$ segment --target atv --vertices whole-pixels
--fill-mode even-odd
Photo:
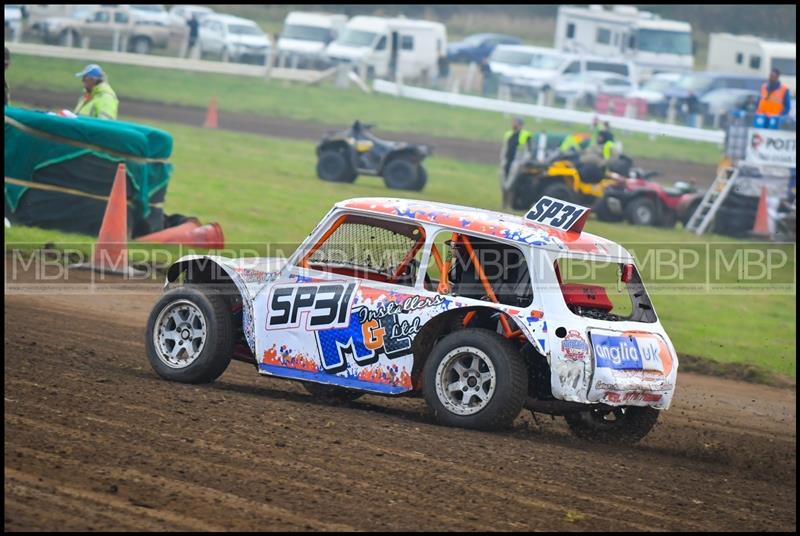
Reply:
[[[606,166],[599,158],[595,160],[583,158],[578,152],[571,151],[566,153],[559,152],[552,157],[541,160],[527,154],[513,163],[509,171],[509,178],[503,181],[503,207],[518,210],[527,209],[538,199],[544,196],[553,197],[568,202],[593,206],[603,197],[605,189],[619,182],[622,176],[627,176],[632,166],[632,160],[623,154],[614,159]]]
[[[632,177],[616,182],[608,187],[596,208],[601,220],[610,221],[618,221],[627,220],[630,224],[672,227],[679,221],[686,225],[694,211],[704,196],[693,185],[680,181],[669,189],[651,180],[658,172],[643,173],[639,170],[635,170]]]
[[[325,135],[316,148],[317,160],[316,172],[319,178],[324,181],[346,183],[352,183],[361,174],[382,176],[387,187],[391,189],[422,191],[427,181],[427,174],[421,162],[431,154],[431,149],[425,145],[382,140],[371,134],[370,130],[375,125],[363,124],[356,120],[350,129]]]

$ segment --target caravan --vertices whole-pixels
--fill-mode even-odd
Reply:
[[[439,58],[446,54],[447,44],[446,27],[440,23],[413,19],[358,16],[350,20],[339,38],[327,47],[326,54],[329,60],[335,63],[349,63],[362,70],[368,78],[383,77],[410,79],[416,78],[431,79],[437,75]]]
[[[640,11],[632,6],[617,5],[611,10],[605,10],[599,5],[592,5],[587,8],[560,6],[558,12],[555,39],[555,47],[560,50],[577,53],[602,55],[608,57],[626,58],[634,61],[644,76],[657,72],[690,72],[694,65],[691,27],[689,23],[662,19],[650,12]]]
[[[710,33],[708,61],[708,70],[757,76],[766,81],[771,70],[777,68],[781,73],[780,79],[788,86],[793,95],[796,90],[796,43],[772,41],[749,35],[735,35],[724,33]]]

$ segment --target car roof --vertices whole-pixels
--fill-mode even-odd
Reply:
[[[336,204],[337,208],[380,216],[388,215],[406,220],[427,223],[457,231],[484,236],[524,246],[561,252],[583,253],[592,255],[630,260],[630,256],[626,250],[614,242],[586,232],[578,233],[569,233],[528,221],[521,216],[482,209],[430,201],[378,197],[347,199]]]

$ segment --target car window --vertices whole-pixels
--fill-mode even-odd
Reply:
[[[593,61],[587,61],[586,66],[587,71],[598,71],[616,73],[624,76],[628,76],[629,72],[627,64],[620,63]]]
[[[413,36],[407,35],[401,35],[401,50],[414,50],[414,40]]]
[[[127,24],[129,21],[129,17],[127,13],[123,12],[115,12],[114,15],[114,22],[118,24]]]
[[[578,61],[572,61],[567,67],[564,71],[564,73],[569,74],[575,74],[580,72],[580,62]]]
[[[434,238],[431,248],[431,254],[426,273],[425,284],[427,290],[458,296],[522,307],[530,306],[533,294],[528,263],[521,250],[513,246],[489,239],[448,231],[440,231]],[[470,255],[470,247],[474,253]]]
[[[377,219],[372,217],[357,215],[345,215],[336,220],[320,241],[308,251],[298,265],[306,268],[358,278],[410,286],[414,286],[425,239],[424,229],[420,226],[409,223]]]
[[[385,50],[386,48],[387,39],[385,35],[380,38],[380,39],[375,49],[376,50]]]
[[[95,13],[93,20],[95,22],[104,23],[108,23],[110,20],[110,16],[108,12],[106,11],[99,11]]]

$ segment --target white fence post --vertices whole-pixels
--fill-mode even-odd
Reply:
[[[477,67],[475,62],[470,62],[467,70],[466,79],[464,90],[468,92],[474,91],[473,84],[476,73]]]
[[[120,34],[118,29],[113,30],[112,41],[112,45],[111,50],[118,52],[120,51],[119,47],[120,43]]]
[[[81,39],[81,48],[85,49],[89,49],[90,47],[90,38],[88,35],[84,35]],[[70,42],[72,39],[72,37],[70,37]]]
[[[674,97],[670,99],[667,110],[667,115],[666,119],[668,123],[673,124],[675,123],[676,115],[676,100]]]

